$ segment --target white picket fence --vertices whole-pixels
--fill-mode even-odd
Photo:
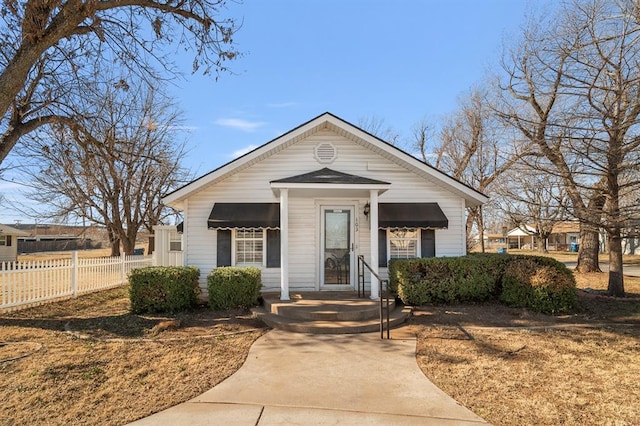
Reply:
[[[123,255],[116,257],[90,258],[79,258],[77,252],[73,252],[71,259],[64,259],[18,262],[0,262],[0,286],[1,298],[0,311],[19,309],[54,300],[75,297],[82,294],[111,288],[126,284],[128,280],[128,273],[135,268],[153,265],[153,256],[131,256]]]

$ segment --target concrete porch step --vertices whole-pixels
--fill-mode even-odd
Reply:
[[[361,320],[306,320],[287,317],[269,312],[263,307],[259,307],[252,310],[256,316],[269,326],[277,329],[294,332],[316,334],[351,334],[373,332],[379,331],[379,317]],[[397,307],[390,312],[390,328],[393,328],[405,322],[409,317],[411,312],[410,308],[401,307]]]
[[[270,327],[293,332],[320,334],[347,334],[371,332],[379,331],[380,301],[367,298],[359,298],[356,293],[339,291],[331,292],[303,292],[291,294],[291,301],[281,301],[276,293],[266,293],[262,295],[264,302],[262,307],[252,310],[256,315]],[[394,299],[389,299],[390,323],[391,328],[404,322],[410,315],[410,308],[396,307]]]
[[[372,319],[377,319],[379,316],[380,302],[369,299],[348,298],[339,300],[323,299],[317,299],[307,298],[292,299],[291,301],[281,301],[277,299],[265,298],[264,305],[266,312],[292,319],[308,321],[360,321]],[[395,309],[395,299],[389,299],[389,310]]]

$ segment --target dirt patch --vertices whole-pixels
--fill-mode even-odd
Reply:
[[[0,347],[0,358],[5,359],[31,351],[29,355],[16,360],[0,362],[0,386],[3,390],[3,400],[0,404],[0,424],[49,424],[53,425],[82,424],[122,425],[192,398],[216,385],[234,372],[242,365],[252,343],[265,332],[264,326],[246,311],[214,312],[204,308],[175,316],[142,316],[130,314],[126,288],[120,288],[0,316],[0,342],[20,342]],[[179,327],[155,327],[164,322],[180,323]]]

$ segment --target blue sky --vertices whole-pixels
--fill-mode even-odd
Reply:
[[[329,111],[356,125],[363,118],[377,116],[401,135],[408,136],[412,125],[425,118],[434,122],[455,108],[456,98],[482,79],[487,69],[497,67],[504,40],[517,36],[530,3],[523,0],[245,0],[241,3],[230,2],[226,13],[244,23],[234,39],[243,56],[229,63],[233,74],[223,73],[217,81],[211,76],[190,75],[191,58],[187,55],[177,57],[178,66],[186,73],[185,79],[167,88],[184,113],[189,132],[186,165],[197,175],[202,175],[252,148],[262,144],[324,112]],[[0,223],[34,222],[14,211],[4,209]],[[11,198],[16,198],[14,184],[0,183],[0,190]]]
[[[520,0],[305,0],[246,1],[242,4],[230,4],[229,14],[243,19],[243,26],[234,39],[244,56],[230,64],[235,75],[223,74],[217,82],[207,77],[193,76],[172,90],[185,113],[190,128],[188,165],[200,175],[230,160],[250,147],[260,145],[326,111],[331,112],[357,125],[360,119],[376,115],[400,134],[408,135],[412,126],[425,117],[434,121],[455,108],[457,97],[483,78],[486,70],[497,65],[504,38],[517,34],[527,8],[527,2]]]

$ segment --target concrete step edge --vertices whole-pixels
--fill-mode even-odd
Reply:
[[[317,321],[359,321],[378,318],[379,314],[379,303],[375,302],[366,306],[358,306],[352,307],[335,304],[329,302],[321,305],[308,305],[292,303],[265,303],[265,310],[279,316],[298,320]],[[390,300],[389,307],[392,311],[395,309],[395,300]]]
[[[270,327],[282,330],[294,332],[316,334],[351,334],[372,332],[379,331],[379,322],[377,319],[364,321],[311,321],[297,320],[280,316],[267,312],[262,308],[255,308],[253,311],[258,317]],[[391,313],[389,324],[391,329],[405,322],[409,317],[411,312],[411,308],[399,307]]]

